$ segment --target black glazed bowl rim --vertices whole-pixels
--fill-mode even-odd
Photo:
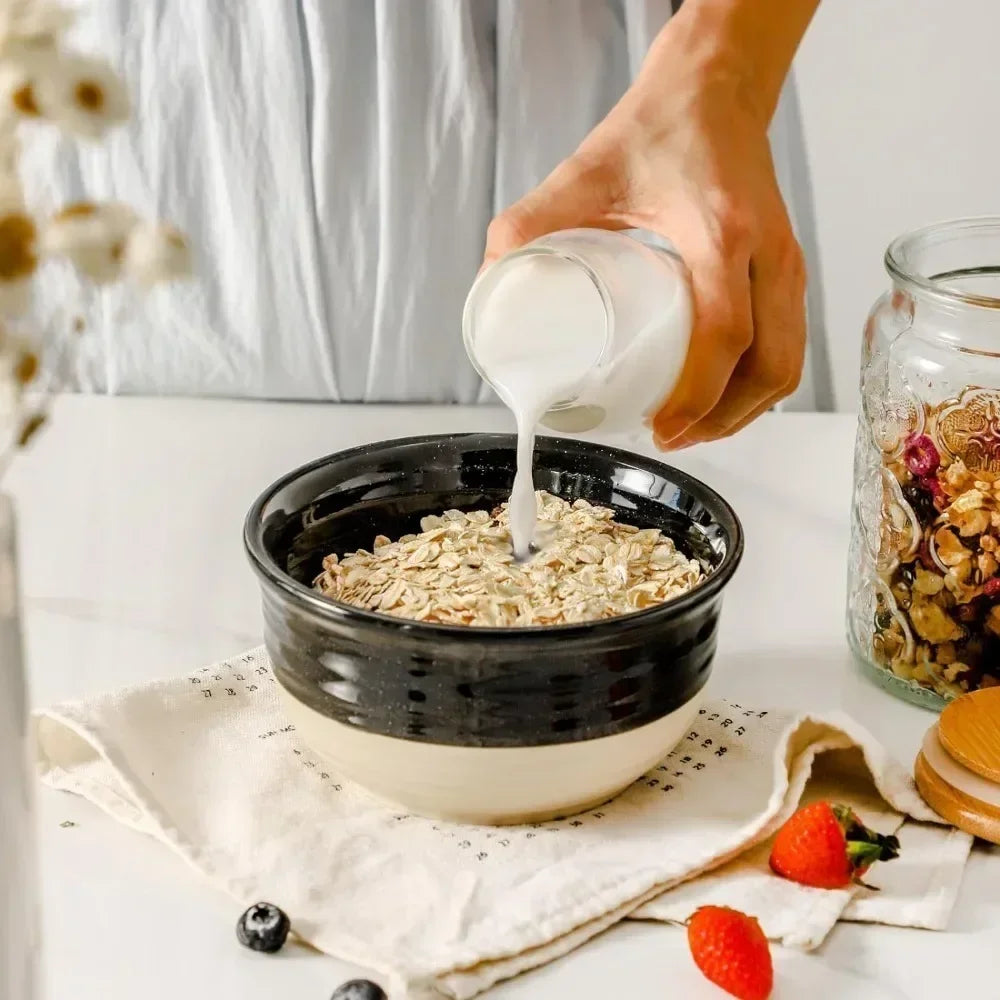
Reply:
[[[728,501],[701,480],[666,463],[624,449],[583,440],[539,435],[534,442],[565,445],[589,455],[599,454],[658,475],[695,497],[711,515],[712,521],[724,530],[727,544],[721,563],[708,571],[706,578],[689,592],[652,607],[604,619],[558,625],[485,627],[424,622],[382,614],[333,600],[304,585],[277,566],[263,542],[263,511],[274,496],[295,480],[336,461],[351,460],[378,449],[408,447],[476,439],[484,444],[516,447],[516,434],[464,432],[423,435],[381,440],[338,451],[299,466],[273,482],[254,501],[246,517],[243,534],[245,550],[257,575],[285,593],[288,598],[307,606],[323,618],[359,625],[363,624],[407,634],[450,639],[460,642],[500,641],[504,643],[535,642],[548,636],[564,640],[587,637],[593,639],[618,635],[628,628],[665,625],[693,608],[711,601],[728,583],[742,560],[744,549],[744,532],[740,519]]]

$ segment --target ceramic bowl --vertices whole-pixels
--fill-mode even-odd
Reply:
[[[369,548],[378,533],[394,538],[419,530],[419,518],[448,509],[490,509],[508,498],[514,474],[515,439],[508,435],[463,434],[379,442],[326,457],[290,473],[266,490],[250,510],[245,527],[246,550],[262,585],[265,641],[287,710],[300,736],[340,774],[394,805],[425,816],[485,824],[532,822],[570,814],[608,800],[658,762],[682,738],[698,710],[715,651],[723,591],[741,558],[744,536],[731,506],[703,483],[656,460],[577,440],[539,438],[535,448],[534,485],[569,500],[580,498],[615,509],[618,519],[642,527],[659,527],[705,567],[708,576],[697,588],[673,601],[629,615],[585,624],[509,629],[450,626],[407,621],[331,601],[311,588],[325,555]]]

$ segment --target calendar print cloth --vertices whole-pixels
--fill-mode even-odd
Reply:
[[[770,937],[804,947],[817,946],[841,917],[940,928],[948,919],[971,843],[967,836],[937,824],[906,773],[869,734],[843,715],[802,716],[722,701],[707,704],[679,745],[664,761],[608,805],[565,820],[515,828],[482,828],[435,822],[394,810],[344,782],[305,746],[282,716],[266,653],[258,649],[183,677],[139,686],[44,711],[34,721],[41,776],[49,785],[85,796],[124,824],[155,837],[245,905],[264,898],[285,908],[299,937],[325,952],[379,973],[394,1000],[440,997],[466,1000],[498,982],[566,953],[617,921],[628,917],[681,922],[700,904],[717,901],[756,914]],[[856,805],[865,820],[883,832],[899,831],[905,849],[901,860],[875,868],[872,879],[884,892],[822,892],[784,882],[767,873],[767,839],[805,796],[828,795]]]

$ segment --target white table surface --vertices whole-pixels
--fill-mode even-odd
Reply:
[[[14,467],[9,483],[20,507],[22,576],[33,703],[40,705],[195,668],[259,642],[258,593],[241,549],[241,520],[254,497],[278,475],[314,457],[362,442],[428,432],[509,429],[505,411],[473,408],[375,407],[73,397],[59,400],[51,427]],[[681,453],[674,461],[726,495],[742,517],[747,533],[746,560],[727,593],[719,655],[710,685],[713,692],[766,705],[847,709],[905,760],[910,761],[933,716],[887,696],[856,674],[845,647],[842,625],[854,420],[848,416],[769,415],[733,440]],[[83,801],[44,789],[40,794],[46,990],[48,1000],[164,1000],[214,998],[324,1000],[353,969],[295,946],[268,961],[237,947],[233,931],[238,907],[156,843],[116,824]],[[1000,937],[1000,852],[976,848],[949,933],[841,924],[817,955],[777,951],[778,999],[936,1000],[943,996],[1000,996],[992,970]],[[627,922],[549,967],[501,985],[488,995],[497,999],[669,997],[704,1000],[722,996],[694,972],[681,930]]]

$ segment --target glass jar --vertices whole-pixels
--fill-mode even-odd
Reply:
[[[874,305],[865,329],[861,374],[862,411],[857,435],[848,598],[848,635],[855,657],[884,687],[906,699],[934,708],[967,691],[1000,684],[1000,218],[977,218],[937,224],[898,238],[887,250],[885,264],[893,286]]]
[[[22,650],[13,502],[4,494],[0,494],[0,999],[5,1000],[32,1000],[36,995],[38,928],[36,908],[37,897],[32,769],[30,764],[26,686]]]
[[[685,362],[691,331],[693,309],[686,266],[673,249],[625,233],[591,228],[580,228],[550,233],[502,257],[479,275],[468,294],[463,315],[463,336],[467,352],[477,372],[511,406],[489,362],[499,338],[505,341],[501,350],[508,362],[524,354],[524,361],[540,367],[564,365],[569,379],[561,396],[540,421],[557,432],[578,433],[600,427],[604,431],[633,431],[648,423],[672,391]]]

